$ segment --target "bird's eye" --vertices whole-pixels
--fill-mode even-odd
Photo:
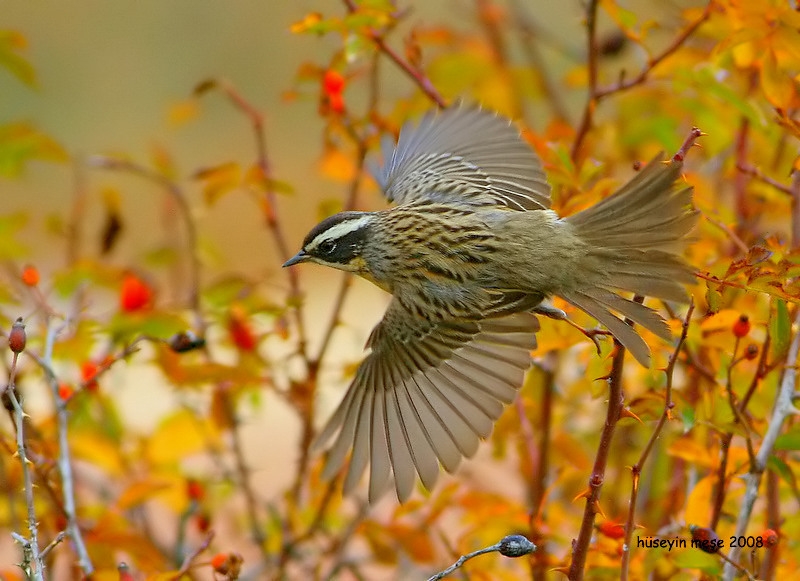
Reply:
[[[336,244],[334,241],[328,240],[323,242],[319,246],[319,250],[325,254],[329,254],[333,252],[336,248]]]

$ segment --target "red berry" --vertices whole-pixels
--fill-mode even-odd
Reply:
[[[120,294],[120,309],[126,312],[134,312],[148,309],[152,306],[153,294],[152,288],[145,282],[138,277],[132,274],[126,274],[123,279]]]
[[[69,384],[65,382],[60,382],[58,388],[58,395],[61,400],[66,401],[70,399],[74,393],[74,388]]]
[[[97,390],[99,386],[96,379],[99,369],[97,364],[91,361],[86,361],[81,364],[81,375],[82,381],[86,389],[93,392]]]
[[[690,528],[692,539],[692,547],[697,548],[707,553],[713,554],[719,551],[723,544],[716,533],[711,529],[693,525],[688,528]]]
[[[232,341],[241,351],[253,351],[257,345],[257,339],[247,318],[247,314],[240,307],[234,306],[230,311],[228,319],[228,330]]]
[[[750,325],[749,318],[746,314],[742,314],[734,324],[733,327],[733,331],[734,335],[738,338],[742,338],[748,335],[750,330]]]
[[[324,73],[322,83],[324,92],[330,96],[339,94],[343,91],[345,84],[345,79],[338,71],[332,70],[328,70]]]
[[[757,358],[759,353],[759,349],[757,345],[751,342],[746,348],[744,354],[745,359],[750,360]]]
[[[8,337],[8,345],[12,352],[19,354],[25,349],[26,343],[26,338],[25,327],[20,316],[14,323]]]
[[[768,548],[774,546],[778,543],[779,539],[779,535],[775,530],[771,529],[767,529],[761,534],[761,538],[764,546]]]
[[[191,501],[200,501],[204,498],[205,492],[203,485],[196,479],[191,478],[186,481],[186,489],[187,495]]]
[[[23,268],[21,276],[23,283],[27,285],[32,287],[37,285],[40,279],[39,271],[32,265],[28,265]]]

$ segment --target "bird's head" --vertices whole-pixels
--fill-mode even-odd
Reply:
[[[371,225],[374,219],[374,214],[366,212],[341,212],[324,220],[312,229],[304,239],[302,249],[294,256],[284,263],[284,268],[303,262],[312,262],[345,271],[368,275],[369,269],[363,256],[363,250],[368,238]]]

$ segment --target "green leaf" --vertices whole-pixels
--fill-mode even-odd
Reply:
[[[28,222],[28,218],[26,214],[19,212],[17,213],[4,216],[0,216],[0,259],[16,259],[27,254],[27,247],[20,243],[16,238],[18,234]]]
[[[8,71],[20,81],[30,87],[36,87],[36,77],[34,68],[26,59],[19,54],[19,49],[24,49],[27,44],[25,37],[21,33],[11,30],[0,30],[0,67],[4,68]]]
[[[771,339],[771,344],[772,360],[782,358],[788,349],[791,338],[791,324],[786,301],[778,298],[775,302],[775,311],[770,320],[769,327],[769,331]]]
[[[717,288],[712,288],[711,284],[707,282],[707,289],[705,297],[707,302],[708,308],[709,313],[714,314],[718,313],[721,307],[722,301],[722,296]]]
[[[794,428],[786,433],[779,435],[776,440],[774,446],[774,450],[800,450],[800,428]]]
[[[19,176],[24,169],[27,162],[34,160],[54,162],[67,162],[68,156],[65,150],[54,140],[28,123],[13,123],[0,126],[0,176],[13,178]]]
[[[773,455],[768,458],[767,467],[774,472],[792,488],[792,490],[797,490],[797,484],[795,476],[788,464],[778,457]]]

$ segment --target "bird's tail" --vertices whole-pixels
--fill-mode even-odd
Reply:
[[[688,242],[687,235],[696,223],[697,213],[692,206],[692,188],[677,183],[683,164],[675,159],[664,163],[659,155],[630,181],[614,194],[595,205],[567,218],[579,238],[587,244],[581,267],[586,275],[581,284],[562,295],[564,299],[589,314],[609,329],[640,363],[649,366],[649,349],[641,337],[629,326],[611,312],[616,312],[667,340],[671,339],[667,324],[654,310],[620,296],[614,291],[628,291],[639,295],[687,303],[688,296],[683,284],[693,282],[693,271],[681,256]]]

